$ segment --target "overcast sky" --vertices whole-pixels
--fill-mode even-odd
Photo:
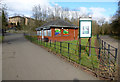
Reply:
[[[43,8],[45,8],[49,6],[50,7],[51,7],[55,4],[56,4],[62,7],[67,7],[71,9],[76,9],[82,13],[92,12],[94,18],[98,18],[99,16],[99,18],[104,17],[107,19],[105,20],[109,20],[110,17],[116,12],[117,8],[117,4],[118,0],[84,0],[84,3],[83,0],[2,0],[2,3],[7,5],[8,9],[8,14],[9,16],[13,16],[15,14],[13,13],[22,14],[28,17],[32,17],[32,10],[33,6],[40,4]]]

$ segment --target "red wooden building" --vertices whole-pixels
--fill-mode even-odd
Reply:
[[[55,20],[48,22],[40,27],[36,28],[38,38],[43,38],[41,39],[48,38],[50,40],[62,41],[77,40],[78,38],[78,26],[74,26],[74,25],[70,23],[60,19],[56,20]]]

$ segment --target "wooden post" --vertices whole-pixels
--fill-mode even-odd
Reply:
[[[91,36],[89,39],[89,56],[91,56]]]
[[[81,38],[79,36],[79,65],[81,62]]]

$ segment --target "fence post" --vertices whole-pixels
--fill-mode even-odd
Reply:
[[[30,36],[26,37],[30,40]]]
[[[61,55],[62,46],[62,42],[60,42],[60,53]]]
[[[31,37],[32,38],[32,42],[35,40],[33,39],[35,38]]]
[[[46,42],[46,48],[48,46],[48,42]]]
[[[99,39],[99,35],[97,33],[97,39]]]
[[[110,45],[108,43],[108,57],[109,69],[109,74],[110,72]]]
[[[38,46],[39,44],[39,37],[38,39]]]
[[[103,48],[103,39],[102,41],[102,50]]]
[[[68,56],[70,60],[69,48],[70,46],[70,43],[68,43]]]
[[[117,80],[120,80],[119,74],[120,75],[120,71],[119,71],[120,67],[118,62],[118,67],[116,65],[114,66],[114,70],[116,70],[118,73],[117,74],[116,77],[118,77],[118,79]],[[115,48],[115,60],[114,61],[115,64],[117,60],[119,62],[117,59],[117,48]],[[118,69],[117,69],[118,68]]]
[[[37,38],[37,44],[39,44],[39,38]]]
[[[99,46],[101,43],[101,39],[99,37],[98,42],[99,40]]]
[[[33,36],[33,43],[35,43],[35,40],[34,42],[35,38]]]
[[[40,40],[40,44],[42,45],[42,37]]]
[[[33,39],[34,39],[31,35],[31,37],[33,43]]]
[[[43,39],[41,39],[41,45],[43,45]]]
[[[47,47],[47,42],[45,42],[45,46]]]
[[[99,48],[99,52],[98,59],[100,59],[100,56],[101,48]]]
[[[116,62],[117,54],[117,48],[115,48],[115,60]]]
[[[47,41],[45,42],[46,44],[46,48],[47,46]]]
[[[50,48],[51,46],[51,39],[50,41]]]
[[[42,38],[42,45],[44,45],[43,40]]]
[[[79,65],[81,62],[81,43],[79,46]]]
[[[104,49],[106,49],[106,42],[104,42]]]
[[[106,42],[104,42],[104,55],[106,51]]]
[[[43,39],[44,45],[45,47],[45,41]]]
[[[55,51],[56,49],[56,39],[54,45]]]
[[[89,38],[89,56],[91,56],[91,38]]]
[[[39,37],[39,46],[41,41]]]
[[[34,39],[31,35],[31,37],[33,43]]]
[[[28,37],[31,42],[30,36],[28,36]]]
[[[100,67],[100,64],[101,60],[100,62],[101,56],[101,49],[103,48],[97,48],[99,49],[98,60],[99,64],[97,65],[99,65],[97,69],[97,77],[99,77],[100,73],[100,69],[99,71]]]
[[[32,39],[30,35],[29,38],[32,43]]]

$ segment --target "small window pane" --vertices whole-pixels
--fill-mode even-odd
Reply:
[[[37,31],[37,35],[39,36],[39,31]]]
[[[60,36],[61,34],[61,29],[59,29],[55,28],[55,36]]]
[[[40,36],[42,36],[41,31],[40,32]]]
[[[68,29],[63,29],[63,35],[68,35],[69,33]]]
[[[44,36],[47,36],[47,30],[44,30]]]
[[[52,29],[48,30],[48,36],[51,36],[51,30]]]

